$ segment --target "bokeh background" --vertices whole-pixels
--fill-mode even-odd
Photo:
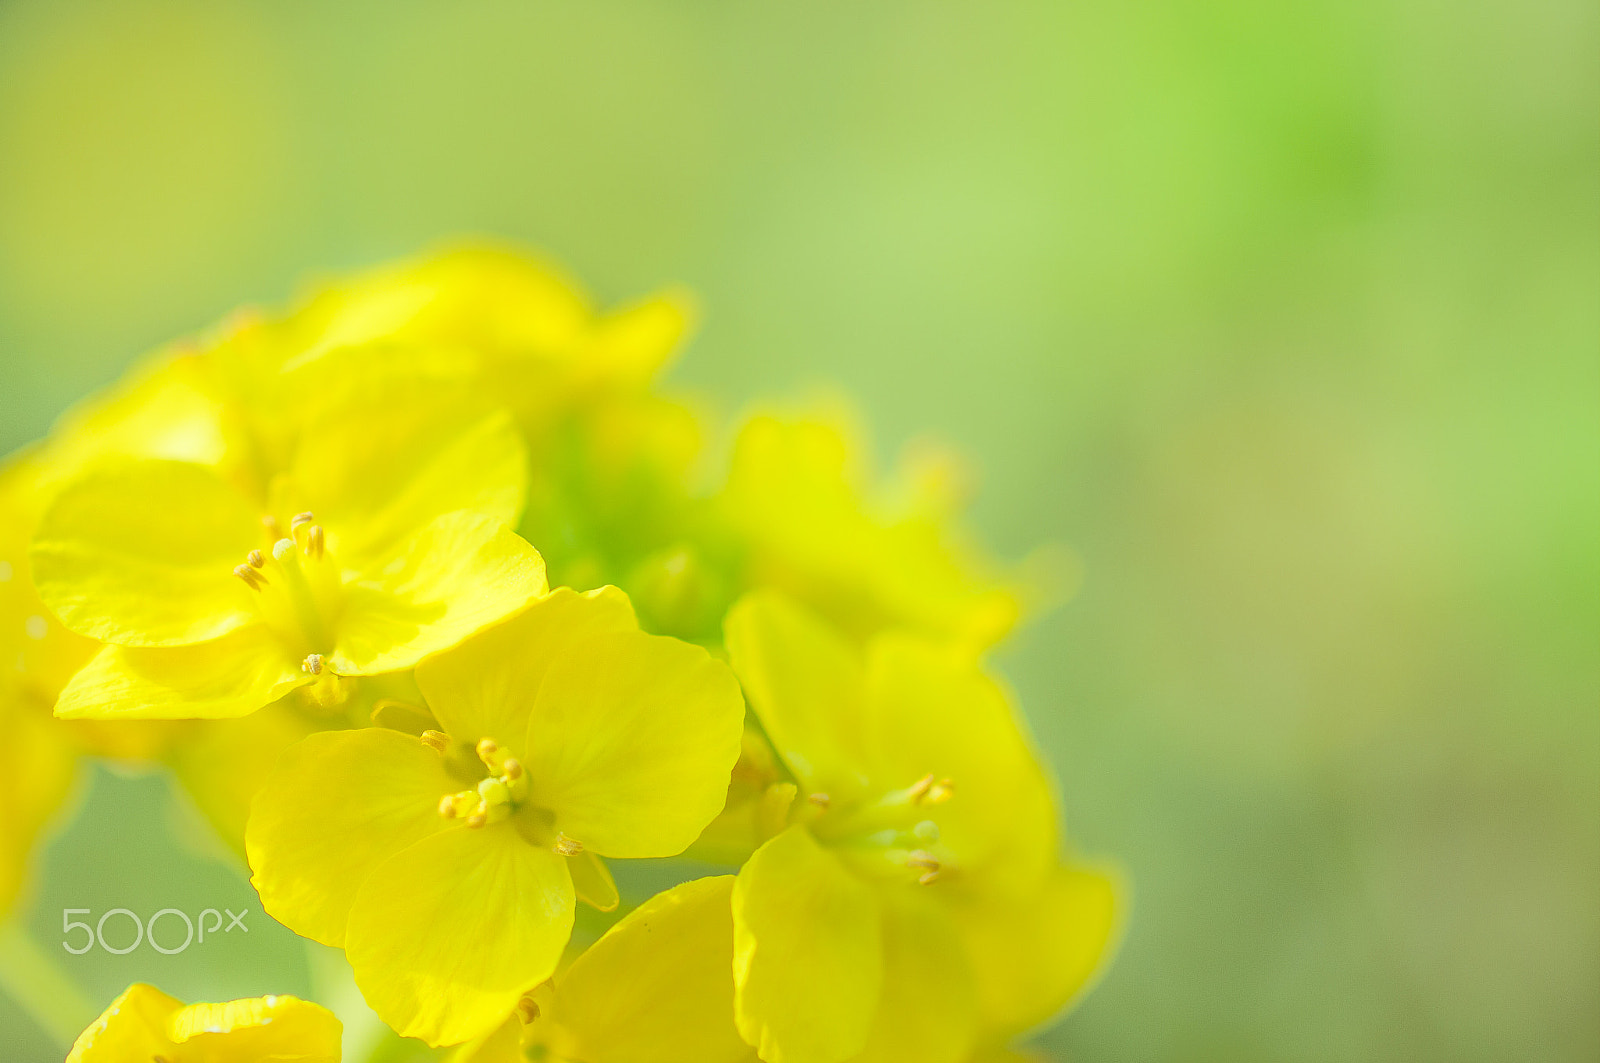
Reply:
[[[279,302],[307,272],[360,266],[458,233],[499,233],[548,249],[611,300],[681,281],[700,294],[704,324],[671,378],[733,414],[756,397],[831,385],[855,394],[883,457],[927,433],[965,449],[982,479],[973,522],[1007,555],[1056,539],[1076,550],[1084,577],[1077,597],[1020,636],[999,658],[1058,770],[1075,844],[1123,860],[1135,884],[1136,908],[1119,962],[1082,1007],[1040,1041],[1052,1058],[1080,1061],[1589,1061],[1600,1053],[1600,8],[1588,0],[1136,0],[729,3],[132,0],[3,0],[0,25],[0,449],[20,444],[142,351],[248,302]],[[100,772],[85,783],[81,817],[53,842],[26,935],[57,950],[61,908],[253,907],[253,896],[159,779]],[[250,930],[181,956],[88,957],[66,968],[98,1006],[135,976],[197,999],[308,987],[317,961],[256,912]],[[16,1006],[0,998],[0,1035],[14,1060],[59,1058]]]

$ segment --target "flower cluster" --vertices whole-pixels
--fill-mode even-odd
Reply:
[[[827,418],[762,414],[743,420],[720,475],[707,469],[707,419],[658,382],[690,322],[687,300],[673,292],[603,313],[553,268],[510,250],[472,245],[318,287],[283,314],[249,313],[155,355],[5,465],[0,484],[0,718],[12,739],[0,753],[0,907],[15,904],[29,852],[84,754],[163,763],[249,865],[265,910],[299,934],[344,950],[368,1005],[397,1033],[452,1050],[459,1063],[537,1059],[578,1063],[953,1063],[992,1058],[1074,1000],[1104,963],[1121,913],[1111,875],[1064,859],[1052,785],[1007,694],[983,658],[1043,597],[1027,568],[998,566],[959,532],[952,462],[917,460],[892,484],[870,482],[849,433]],[[137,985],[80,1042],[73,1059],[124,1058],[100,1043],[138,1045],[139,1058],[194,1059],[194,1009],[214,1009],[212,1058],[257,1058],[267,1028],[279,1058],[329,1059],[329,1015],[290,997],[190,1007]],[[689,880],[626,911],[608,861],[683,857],[736,872]]]

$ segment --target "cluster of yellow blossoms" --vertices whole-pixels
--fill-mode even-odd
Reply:
[[[1065,1008],[1104,963],[1121,910],[1109,875],[1063,861],[1053,789],[1010,700],[981,658],[1034,604],[1029,579],[990,562],[958,534],[947,466],[925,461],[888,487],[867,482],[847,434],[825,420],[755,415],[738,429],[723,476],[707,474],[702,419],[657,384],[689,321],[683,297],[671,293],[603,314],[554,269],[506,249],[470,246],[320,287],[283,315],[241,314],[204,337],[159,353],[5,464],[0,486],[0,789],[0,910],[16,903],[29,854],[84,754],[163,763],[249,864],[265,910],[297,933],[344,950],[367,1004],[397,1033],[451,1049],[457,1063],[544,1060],[572,1063],[961,1063],[1009,1058],[1011,1042]],[[287,997],[187,1006],[139,984],[80,1038],[72,1060],[338,1059],[339,1023],[315,1005]],[[622,914],[608,861],[683,856],[738,872],[687,881]],[[573,934],[578,903],[611,915],[603,934]]]

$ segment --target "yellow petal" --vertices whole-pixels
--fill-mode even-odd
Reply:
[[[573,643],[597,633],[638,630],[627,596],[613,586],[580,594],[568,588],[557,588],[511,619],[482,631],[458,646],[419,663],[415,676],[442,730],[468,743],[488,736],[512,749],[524,738],[532,705],[552,664],[566,655]]]
[[[956,854],[965,884],[1033,890],[1055,861],[1058,822],[1050,783],[1017,714],[1003,690],[966,657],[906,636],[888,635],[875,640],[869,657],[867,707],[862,720],[875,777],[905,785],[928,774],[953,780],[954,796],[937,809],[943,845]]]
[[[136,983],[119,996],[95,1022],[78,1037],[65,1063],[125,1063],[136,1060],[141,1062],[157,1058],[170,1050],[171,1042],[167,1034],[167,1020],[184,1005],[148,984]]]
[[[732,894],[735,944],[736,1021],[741,1034],[767,1063],[839,1063],[859,1053],[865,1046],[877,1010],[884,973],[881,919],[875,895],[800,827],[791,827],[762,846],[740,872]]]
[[[730,658],[772,745],[809,792],[826,792],[835,798],[857,794],[864,785],[859,735],[861,708],[861,666],[850,649],[823,621],[777,592],[759,591],[746,595],[730,611],[724,624]]]
[[[170,1015],[167,1022],[168,1035],[178,1050],[169,1057],[175,1063],[340,1063],[342,1024],[329,1011],[315,1004],[289,996],[269,996],[215,1004],[193,1004]]]
[[[608,912],[615,910],[621,902],[614,879],[603,859],[592,852],[585,851],[568,857],[568,864],[577,897],[598,910]]]
[[[687,882],[652,898],[618,923],[585,952],[557,980],[549,1016],[540,1018],[559,1027],[555,1041],[561,1054],[590,1063],[737,1063],[755,1059],[751,1049],[740,1037],[733,1021],[733,930],[730,904],[734,878],[725,876]]]
[[[377,867],[358,893],[350,918],[345,947],[359,986],[372,1009],[402,1036],[417,1037],[433,1045],[456,1044],[488,1033],[511,1013],[522,994],[551,975],[571,933],[575,896],[564,858],[526,843],[510,823],[502,823],[478,831],[457,826],[412,844]]]
[[[110,462],[96,466],[62,488],[39,522],[31,555],[34,578],[40,596],[71,629],[95,639],[131,646],[171,646],[202,642],[230,632],[256,619],[252,593],[232,572],[249,551],[263,544],[257,510],[209,469],[185,462],[143,460]]]
[[[679,290],[655,295],[610,313],[596,322],[587,343],[585,362],[590,371],[645,384],[659,372],[678,349],[690,327],[693,309],[689,295]]]
[[[307,436],[289,476],[295,507],[311,510],[326,529],[329,549],[346,564],[361,567],[374,558],[393,553],[419,530],[440,516],[460,509],[513,527],[520,515],[527,474],[525,447],[508,414],[483,408],[481,399],[440,394],[434,389],[418,394],[369,394],[353,407],[334,408],[327,417],[307,426]]]
[[[536,354],[569,349],[585,329],[592,311],[581,291],[553,265],[511,248],[480,244],[453,247],[392,266],[382,267],[320,292],[295,317],[317,333],[317,351],[390,337],[423,344],[456,345],[486,351],[498,356]]]
[[[320,727],[304,713],[291,706],[294,698],[287,698],[240,719],[212,722],[187,730],[180,741],[172,742],[161,758],[217,834],[240,858],[245,858],[245,832],[252,799],[272,773],[282,752]]]
[[[1121,919],[1120,891],[1112,875],[1090,869],[1063,867],[1054,871],[1039,894],[1025,901],[951,906],[975,972],[979,1003],[985,1027],[1003,1037],[1014,1036],[1045,1023],[1079,997],[1108,961]]]
[[[442,757],[413,737],[380,728],[314,733],[287,749],[255,798],[246,833],[246,847],[255,886],[267,911],[298,933],[335,947],[344,945],[352,906],[366,879],[389,858],[414,843],[451,825],[437,814],[440,796],[463,788],[443,767]]]
[[[462,511],[436,518],[390,555],[376,560],[357,582],[347,587],[344,610],[337,623],[334,652],[328,658],[329,667],[340,675],[370,675],[413,667],[422,657],[452,647],[474,632],[512,614],[547,591],[543,561],[534,549],[495,519]]]
[[[206,643],[166,647],[135,647],[107,645],[66,684],[57,703],[56,714],[64,718],[111,719],[170,719],[239,717],[259,709],[311,679],[264,625],[255,624]]]
[[[591,851],[614,857],[666,857],[683,852],[722,808],[732,769],[740,753],[744,709],[739,687],[730,669],[699,647],[670,638],[627,632],[598,634],[575,641],[547,671],[531,711],[521,756],[528,770],[531,803],[555,814],[555,827]]]
[[[914,894],[889,897],[883,902],[883,986],[866,1047],[851,1063],[964,1063],[978,1033],[972,974],[959,936],[942,907]]]
[[[26,885],[35,847],[41,832],[65,802],[76,774],[76,752],[65,731],[67,726],[33,705],[18,701],[0,688],[0,731],[6,738],[0,745],[0,920],[10,911]]]

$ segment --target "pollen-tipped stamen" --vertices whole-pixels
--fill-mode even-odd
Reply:
[[[259,549],[253,549],[247,554],[246,559],[247,564],[254,569],[261,569],[265,563],[265,557]]]
[[[516,1015],[520,1022],[525,1025],[531,1024],[540,1017],[541,1011],[538,1005],[531,996],[524,995],[518,1002],[516,1008]]]
[[[421,743],[441,754],[447,751],[451,742],[449,735],[440,731],[431,729],[423,732],[419,737]]]
[[[321,675],[324,669],[324,664],[323,655],[314,653],[308,655],[302,663],[302,670],[310,675],[317,676]]]
[[[558,831],[553,849],[557,854],[565,856],[575,856],[585,851],[582,843]]]
[[[248,564],[239,564],[233,570],[233,574],[244,582],[250,589],[260,591],[266,584],[266,579],[262,574]]]
[[[305,555],[314,560],[320,560],[325,554],[325,533],[322,525],[312,525],[307,533],[304,549]]]

